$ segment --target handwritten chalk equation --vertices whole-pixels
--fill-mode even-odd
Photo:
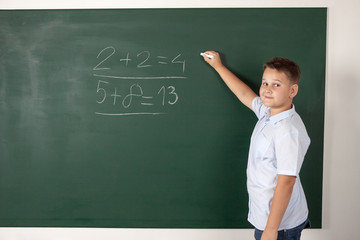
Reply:
[[[135,53],[125,52],[120,52],[118,55],[114,46],[108,46],[101,50],[97,55],[98,62],[96,64],[93,68],[94,71],[106,70],[110,70],[117,67],[130,68],[130,67],[139,69],[144,68],[149,68],[162,65],[178,65],[182,73],[185,73],[186,65],[185,61],[182,57],[181,53],[174,56],[163,56],[154,54],[150,51],[146,50]],[[119,57],[120,53],[124,57]],[[115,57],[115,65],[113,60]]]
[[[178,102],[179,98],[178,92],[174,86],[167,86],[163,85],[154,91],[150,92],[150,91],[145,92],[143,88],[140,84],[136,83],[132,84],[127,90],[122,87],[112,86],[110,82],[99,80],[96,91],[97,95],[97,104],[101,105],[105,105],[113,107],[111,112],[95,112],[95,114],[100,115],[114,116],[129,115],[146,115],[153,114],[151,115],[167,114],[164,112],[159,112],[155,111],[151,112],[148,111],[134,112],[134,110],[159,110],[159,107],[169,106],[174,105]]]
[[[129,93],[123,97],[122,104],[123,108],[129,108],[131,105],[133,97],[140,97],[143,99],[152,100],[155,96],[145,96],[142,87],[138,84],[134,84],[130,86]],[[122,96],[118,94],[118,91],[116,87],[113,88],[111,93],[109,93],[101,86],[104,84],[109,84],[109,82],[98,80],[97,94],[98,92],[100,97],[97,101],[98,104],[101,104],[105,102],[107,98],[111,98],[114,106],[117,104],[118,100],[122,98]],[[167,86],[169,87],[162,86],[157,93],[158,96],[162,97],[161,104],[163,107],[167,102],[167,104],[174,105],[178,100],[178,95],[174,86]],[[143,105],[153,105],[155,104],[149,103],[140,103]],[[174,98],[172,100],[168,98]]]

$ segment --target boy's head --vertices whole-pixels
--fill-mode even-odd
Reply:
[[[263,73],[262,83],[259,91],[261,99],[265,105],[271,109],[271,115],[273,115],[287,110],[292,107],[292,102],[293,98],[297,95],[298,91],[298,85],[300,78],[300,70],[297,64],[290,60],[285,58],[276,57],[271,59],[263,65],[264,72]]]
[[[263,68],[264,72],[267,68],[276,69],[277,71],[285,73],[291,85],[294,84],[299,84],[301,72],[299,66],[294,62],[286,58],[278,57],[277,57],[270,59],[268,62],[264,63]]]

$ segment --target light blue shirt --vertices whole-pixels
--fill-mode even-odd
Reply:
[[[310,140],[305,127],[300,117],[295,110],[294,104],[291,109],[280,113],[270,117],[270,109],[263,104],[260,97],[255,97],[252,103],[252,108],[254,112],[259,119],[254,129],[251,139],[248,161],[247,174],[247,185],[249,196],[249,208],[248,221],[257,228],[261,230],[265,228],[270,211],[273,196],[277,181],[277,174],[285,175],[296,176],[296,180],[290,201],[279,228],[279,230],[288,229],[298,226],[306,220],[308,216],[308,209],[304,192],[300,180],[299,174],[305,155],[310,144]]]

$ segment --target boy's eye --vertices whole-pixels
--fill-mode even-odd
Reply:
[[[280,87],[280,84],[274,84],[275,87]]]
[[[263,86],[268,86],[268,83],[264,82],[263,81]]]

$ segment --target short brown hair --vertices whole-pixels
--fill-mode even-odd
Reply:
[[[291,84],[299,84],[301,72],[299,66],[294,62],[286,58],[278,57],[277,57],[270,59],[268,62],[264,63],[263,68],[264,72],[266,68],[268,68],[275,69],[286,74]]]

